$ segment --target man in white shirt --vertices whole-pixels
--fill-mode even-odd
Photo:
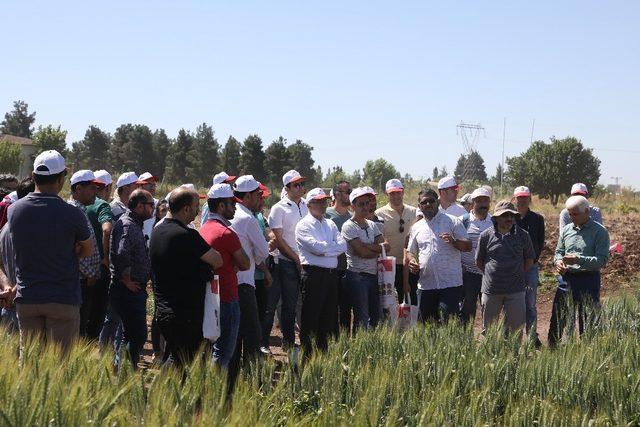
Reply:
[[[440,202],[440,210],[445,213],[457,217],[462,216],[468,212],[462,206],[457,203],[457,199],[459,188],[454,177],[443,177],[438,183],[438,190]]]
[[[320,350],[326,350],[328,337],[336,334],[338,298],[338,256],[346,251],[347,245],[334,222],[325,218],[328,197],[321,188],[316,188],[308,192],[305,201],[310,212],[296,224],[295,235],[302,267],[302,309],[301,342],[307,358],[311,355],[312,347],[311,341],[314,337],[316,345]]]
[[[300,220],[308,214],[308,208],[302,197],[304,193],[304,183],[306,179],[293,169],[283,175],[283,181],[285,194],[281,200],[272,207],[268,220],[269,225],[275,237],[275,242],[279,252],[278,256],[277,279],[269,290],[265,312],[265,318],[273,316],[279,300],[282,297],[281,316],[281,324],[284,347],[295,346],[295,321],[300,281],[301,265],[295,235],[295,227]]]
[[[463,294],[462,281],[461,252],[470,251],[472,246],[461,220],[443,212],[438,209],[438,197],[433,189],[420,191],[418,199],[419,207],[423,211],[424,219],[419,221],[412,227],[408,247],[408,254],[411,270],[420,275],[418,284],[419,294],[419,305],[423,321],[445,321],[458,313]]]
[[[128,210],[127,205],[130,195],[138,187],[137,180],[138,182],[138,177],[135,172],[126,172],[120,175],[116,183],[116,187],[117,197],[110,204],[114,218],[114,223],[122,214]]]
[[[464,297],[461,312],[462,321],[466,324],[471,318],[475,317],[477,302],[481,293],[482,277],[483,273],[477,266],[475,262],[475,254],[479,239],[480,234],[485,230],[493,226],[493,222],[489,213],[490,199],[491,195],[488,189],[481,187],[473,191],[470,197],[472,205],[472,209],[470,213],[462,216],[462,221],[467,231],[468,237],[472,245],[472,251],[461,253],[463,272],[463,279]]]
[[[238,201],[233,219],[231,221],[231,227],[239,237],[241,244],[250,261],[250,269],[237,272],[238,284],[238,296],[240,308],[240,323],[235,354],[231,363],[232,376],[236,374],[242,357],[245,363],[255,359],[259,353],[260,341],[260,322],[258,315],[254,276],[256,264],[262,264],[269,254],[268,245],[253,212],[259,205],[262,195],[259,182],[251,175],[245,175],[238,178],[235,184],[234,195]]]

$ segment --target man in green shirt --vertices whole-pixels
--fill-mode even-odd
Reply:
[[[556,269],[561,278],[559,287],[554,298],[548,338],[550,346],[554,346],[561,341],[565,327],[571,328],[575,321],[576,307],[578,312],[579,331],[581,335],[587,326],[592,323],[600,302],[600,290],[601,282],[600,269],[608,262],[610,241],[608,232],[605,227],[590,218],[589,203],[584,196],[571,196],[565,204],[572,222],[566,225],[561,229],[554,258]]]

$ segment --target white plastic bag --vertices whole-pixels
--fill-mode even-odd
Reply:
[[[398,299],[397,292],[395,288],[396,258],[392,256],[386,256],[386,252],[383,245],[381,255],[378,259],[377,263],[378,267],[378,279],[380,295],[381,321],[386,321],[393,325],[396,321],[398,317]]]
[[[403,301],[399,306],[398,312],[398,316],[397,325],[400,330],[405,330],[417,324],[418,317],[419,313],[419,307],[412,304],[411,297],[409,293],[405,293]]]
[[[219,284],[219,276],[215,275],[213,280],[208,283],[206,287],[204,310],[203,325],[202,324],[204,338],[213,342],[219,338],[221,333],[220,324],[220,307]]]

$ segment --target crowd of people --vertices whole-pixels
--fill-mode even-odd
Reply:
[[[135,370],[149,332],[147,317],[153,315],[150,329],[155,359],[160,363],[182,367],[204,352],[233,378],[241,368],[271,353],[270,336],[277,315],[284,351],[297,358],[296,330],[305,356],[326,349],[331,337],[377,327],[381,320],[378,260],[386,255],[396,258],[395,287],[399,303],[408,299],[418,306],[421,321],[439,323],[458,318],[463,325],[473,321],[479,300],[484,331],[504,313],[505,328],[510,332],[529,331],[540,346],[536,331],[536,294],[540,274],[539,257],[545,245],[545,217],[531,210],[532,194],[526,186],[515,187],[512,199],[494,202],[491,188],[480,187],[458,199],[459,187],[453,177],[442,178],[435,189],[420,190],[415,206],[406,203],[402,180],[389,179],[384,190],[387,203],[378,209],[378,194],[370,187],[353,188],[349,182],[339,181],[328,194],[321,188],[305,189],[306,178],[293,169],[284,174],[281,198],[264,217],[264,204],[271,191],[251,175],[231,176],[224,172],[216,174],[207,195],[200,195],[192,184],[183,184],[159,199],[156,192],[158,178],[148,173],[125,172],[114,182],[108,171],[77,170],[70,178],[71,194],[67,202],[59,197],[67,178],[65,159],[52,149],[36,156],[31,177],[19,182],[12,176],[0,176],[0,187],[7,189],[0,205],[0,249],[2,318],[9,329],[19,330],[22,347],[26,340],[37,339],[58,344],[65,353],[79,336],[98,342],[102,352],[114,351],[115,367],[120,367],[124,353]],[[575,184],[560,216],[560,233],[553,258],[559,283],[547,338],[552,346],[560,342],[565,326],[574,322],[577,310],[580,332],[590,325],[589,313],[599,307],[600,271],[609,257],[609,236],[599,210],[587,201],[588,189],[581,183]],[[206,285],[218,275],[220,302],[220,337],[209,346],[204,345],[202,326]],[[147,290],[152,288],[154,312],[147,313]]]

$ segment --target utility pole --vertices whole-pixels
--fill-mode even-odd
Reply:
[[[535,117],[532,122],[531,133],[530,140],[530,144],[532,144],[533,140],[535,124]]]

